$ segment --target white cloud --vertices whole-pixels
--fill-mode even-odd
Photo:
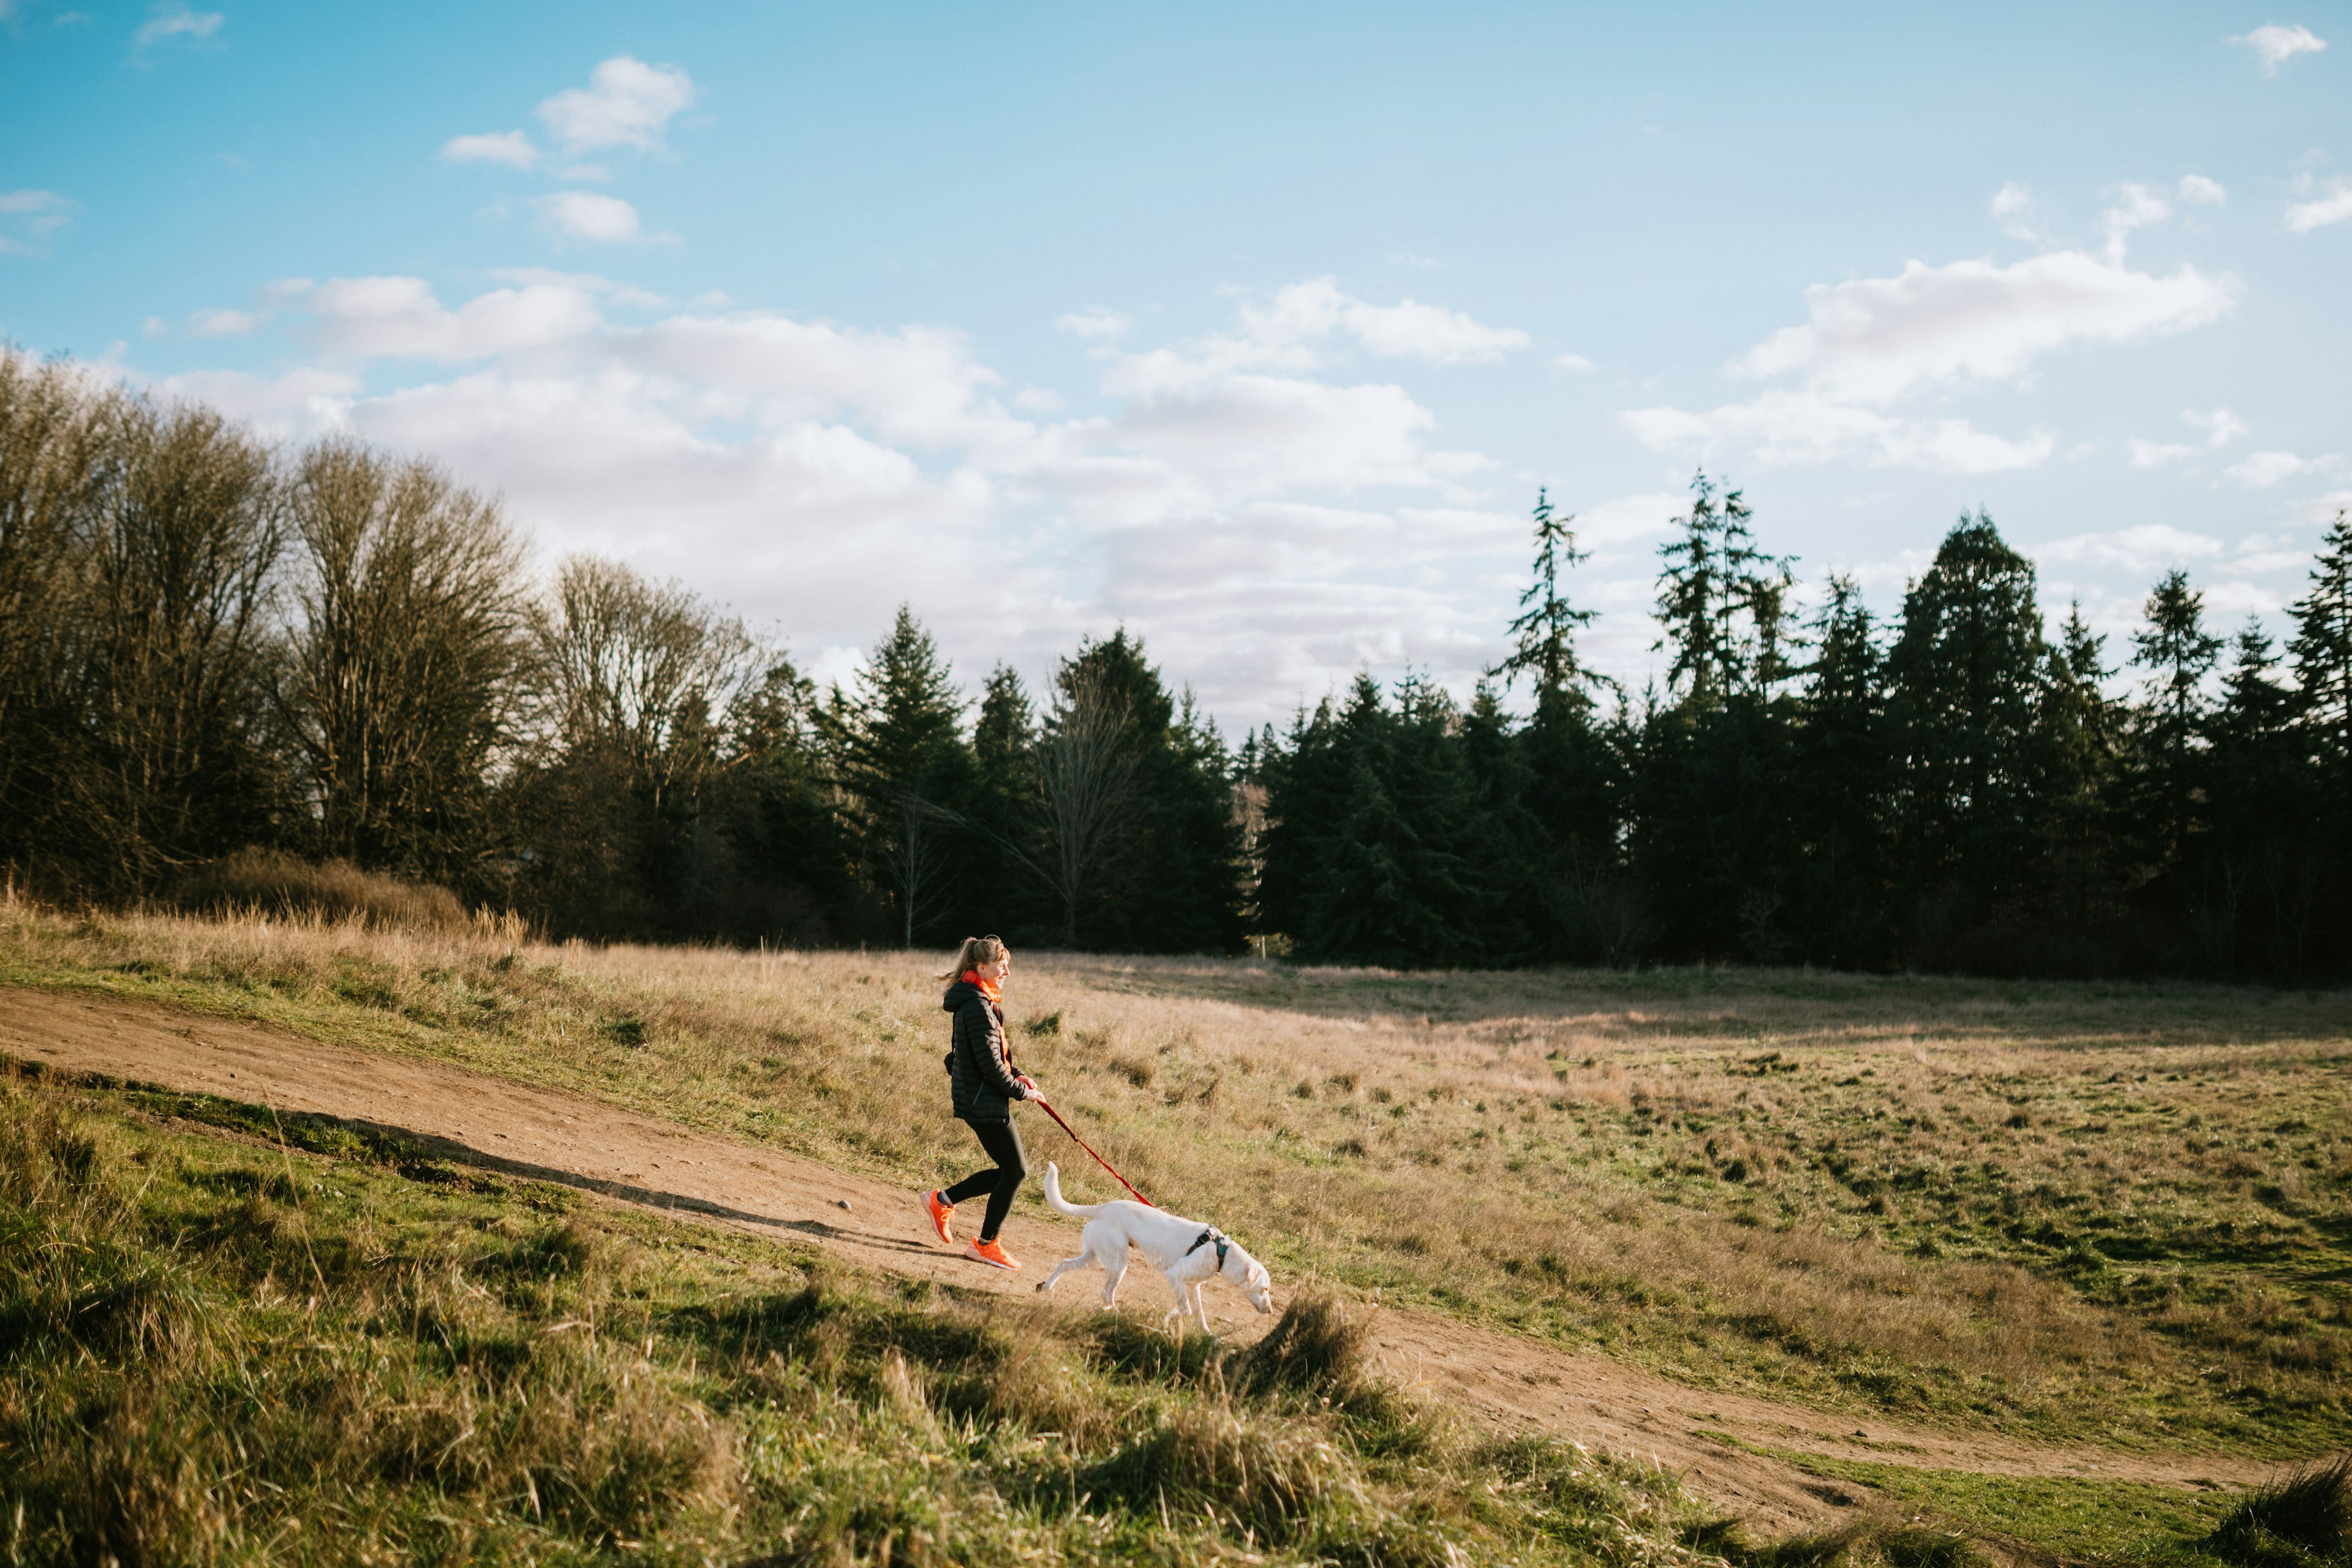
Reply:
[[[0,254],[44,255],[47,237],[68,225],[79,204],[56,192],[41,189],[0,191]]]
[[[199,338],[215,338],[246,334],[257,330],[268,321],[268,312],[251,312],[223,309],[197,310],[189,317],[188,329],[191,335]]]
[[[2189,445],[2156,443],[2135,437],[2128,442],[2131,465],[2136,468],[2150,468],[2162,466],[2192,455],[2198,449]]]
[[[626,55],[608,58],[593,69],[590,88],[567,89],[544,100],[538,107],[538,115],[572,154],[621,145],[646,151],[657,145],[669,120],[694,102],[697,90],[688,74],[680,68],[650,66]]]
[[[416,278],[293,279],[267,289],[256,308],[285,311],[321,361],[278,379],[220,374],[172,383],[286,435],[341,428],[440,460],[507,502],[548,550],[603,548],[659,574],[678,574],[760,622],[775,618],[803,652],[867,645],[902,598],[913,601],[970,679],[1000,656],[1035,674],[1083,633],[1126,622],[1229,723],[1279,717],[1370,664],[1387,674],[1411,659],[1462,689],[1497,657],[1499,630],[1526,563],[1525,494],[1495,495],[1492,462],[1442,440],[1437,416],[1399,384],[1281,365],[1213,363],[1213,342],[1106,351],[1099,395],[1082,417],[1058,412],[1056,396],[1016,394],[960,333],[928,327],[864,331],[770,311],[666,307],[648,321],[619,312],[624,289],[602,278],[529,269],[477,296],[445,304]],[[1604,503],[1580,521],[1591,546],[1633,548],[1663,530],[1679,498],[1664,494]],[[1258,341],[1246,310],[1222,335],[1261,360],[1360,343],[1343,317],[1307,342]],[[1645,658],[1647,570],[1592,646]],[[1192,368],[1181,377],[1136,374],[1133,363],[1168,353]],[[1587,603],[1617,603],[1598,579],[1579,583]],[[404,360],[455,367],[421,372],[354,362]],[[365,395],[361,374],[399,390]]]
[[[1407,300],[1393,306],[1373,305],[1346,295],[1328,278],[1286,286],[1266,307],[1244,306],[1238,329],[1207,335],[1188,343],[1116,356],[1105,389],[1124,397],[1181,396],[1216,386],[1243,372],[1307,373],[1322,366],[1333,338],[1351,337],[1365,353],[1377,356],[1444,365],[1494,361],[1532,342],[1522,331],[1487,327],[1466,314]]]
[[[2112,568],[2141,574],[2221,555],[2225,548],[2220,539],[2161,524],[2144,524],[2119,530],[2078,535],[2026,550],[2037,562]]]
[[[2310,552],[2294,547],[2293,540],[2287,535],[2257,534],[2250,534],[2241,541],[2228,568],[2234,572],[2262,574],[2290,570],[2300,571],[2308,567],[2312,559]]]
[[[2249,426],[2226,407],[2217,406],[2210,410],[2183,409],[2181,416],[2185,423],[2205,434],[2209,447],[2218,448],[2248,433]]]
[[[397,276],[334,279],[317,285],[296,279],[274,287],[268,296],[285,307],[310,316],[305,338],[331,354],[362,358],[411,358],[457,363],[583,339],[602,323],[593,290],[575,282],[544,282],[488,291],[453,311],[443,307],[425,280]]]
[[[2116,203],[2103,213],[2103,227],[2107,238],[2105,255],[2109,263],[2120,265],[2126,253],[2127,236],[2134,230],[2168,220],[2172,211],[2169,201],[2150,187],[2140,184],[2126,184],[2118,189]]]
[[[2311,200],[2292,205],[2286,209],[2284,224],[2291,232],[2302,234],[2352,219],[2352,181],[2339,180],[2332,183],[2328,194]]]
[[[1106,342],[1123,335],[1132,325],[1131,317],[1101,307],[1086,310],[1067,313],[1057,319],[1055,327],[1094,342]]]
[[[159,8],[134,34],[132,41],[134,48],[143,48],[159,42],[175,38],[197,40],[208,38],[217,32],[225,21],[225,14],[218,12],[196,12],[184,5]]]
[[[1531,343],[1528,334],[1516,329],[1487,327],[1465,313],[1406,300],[1390,307],[1373,305],[1346,295],[1328,278],[1294,284],[1279,291],[1268,310],[1244,310],[1245,330],[1251,338],[1276,350],[1308,343],[1339,331],[1353,336],[1365,351],[1376,355],[1440,364],[1495,362]]]
[[[315,367],[298,367],[273,380],[243,372],[200,371],[162,379],[153,384],[167,396],[200,401],[234,418],[249,421],[266,437],[276,439],[346,428],[350,409],[362,384],[355,375]]]
[[[1581,374],[1590,372],[1596,368],[1594,362],[1585,356],[1570,353],[1563,353],[1553,357],[1552,363],[1556,366]]]
[[[2210,277],[2187,266],[2167,279],[2131,270],[2118,260],[2065,249],[2003,267],[1971,259],[1935,268],[1913,259],[1897,277],[1814,286],[1806,291],[1809,321],[1769,336],[1737,364],[1741,374],[1760,377],[1797,371],[1825,396],[1879,405],[1937,383],[2014,380],[2043,354],[2078,343],[2125,343],[2166,336],[2212,322],[2230,311],[2240,288],[2233,276]]]
[[[526,171],[535,167],[541,155],[537,148],[522,132],[515,132],[454,136],[441,147],[439,156],[445,161],[454,163],[498,163]]]
[[[1990,199],[1990,213],[2000,225],[2004,233],[2018,239],[2034,240],[2040,237],[2034,225],[2034,199],[2030,188],[2021,182],[2010,181]]]
[[[1831,399],[1808,390],[1774,389],[1750,401],[1696,414],[1666,406],[1621,412],[1619,424],[1645,445],[1660,450],[1707,450],[1724,444],[1737,445],[1765,465],[1817,464],[1855,453],[1876,464],[1956,473],[1993,473],[2039,466],[2055,451],[2056,437],[2042,430],[2016,441],[1979,429],[1968,420],[1947,417],[1897,417]]]
[[[1686,511],[1690,498],[1685,493],[1665,490],[1616,498],[1574,511],[1574,524],[1580,546],[1597,553],[1627,547],[1668,533],[1674,519]]]
[[[535,205],[550,224],[560,233],[571,237],[605,244],[633,243],[650,237],[643,232],[640,217],[634,206],[624,199],[598,193],[566,189],[540,199]]]
[[[2339,459],[2333,454],[2308,458],[2289,451],[2254,452],[2240,462],[2224,470],[2225,476],[2249,488],[2266,489],[2294,478],[2334,470]]]
[[[2257,27],[2248,34],[2224,40],[2249,47],[2260,60],[2264,75],[2275,77],[2282,64],[2301,54],[2320,52],[2327,47],[2327,43],[2302,25],[2285,26],[2272,24]]]
[[[2220,183],[2201,174],[2190,174],[2181,177],[2177,187],[2179,199],[2196,205],[2226,205],[2228,192]]]

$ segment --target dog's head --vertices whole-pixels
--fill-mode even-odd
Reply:
[[[1274,1311],[1270,1275],[1266,1268],[1236,1245],[1230,1247],[1223,1271],[1237,1283],[1255,1309],[1263,1314],[1270,1314]]]

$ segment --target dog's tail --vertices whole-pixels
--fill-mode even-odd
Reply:
[[[1089,1218],[1097,1213],[1102,1205],[1082,1205],[1070,1204],[1062,1196],[1059,1185],[1057,1163],[1048,1162],[1043,1182],[1043,1189],[1048,1206],[1056,1212],[1072,1217]]]

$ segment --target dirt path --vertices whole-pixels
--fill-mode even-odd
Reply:
[[[0,1052],[69,1073],[99,1074],[330,1117],[411,1137],[452,1157],[762,1234],[814,1241],[848,1262],[982,1289],[1022,1290],[1076,1242],[1071,1225],[1015,1216],[1003,1234],[1008,1248],[1033,1267],[1013,1278],[959,1259],[931,1240],[912,1193],[796,1156],[432,1060],[321,1044],[285,1032],[101,995],[0,989]],[[2086,1477],[2187,1487],[2253,1481],[2268,1467],[2211,1458],[2152,1456],[2019,1444],[1991,1434],[1955,1434],[1844,1417],[1742,1395],[1697,1392],[1622,1364],[1434,1315],[1389,1309],[1375,1319],[1374,1334],[1389,1374],[1499,1430],[1538,1429],[1668,1467],[1698,1493],[1769,1531],[1815,1526],[1857,1502],[1858,1493],[1716,1440],[1717,1432],[1760,1446],[1866,1461],[2014,1475]],[[1234,1292],[1212,1291],[1213,1312],[1237,1341],[1255,1338],[1265,1322]],[[1157,1279],[1132,1274],[1124,1301],[1158,1312],[1165,1294]],[[1091,1303],[1094,1289],[1082,1275],[1061,1287],[1074,1307]]]

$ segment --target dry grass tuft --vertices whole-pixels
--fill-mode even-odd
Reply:
[[[2210,1543],[2226,1561],[2273,1568],[2301,1568],[2304,1563],[2341,1562],[2352,1546],[2352,1453],[2329,1461],[2299,1467],[2284,1478],[2254,1489],[2234,1506],[2210,1537]]]
[[[1229,1405],[1192,1401],[1174,1407],[1157,1425],[1093,1468],[1084,1483],[1104,1497],[1118,1497],[1141,1510],[1162,1500],[1180,1512],[1202,1514],[1278,1542],[1291,1540],[1309,1517],[1351,1505],[1360,1510],[1368,1500],[1363,1481],[1349,1457],[1326,1433]]]
[[[317,864],[275,850],[249,847],[194,868],[174,890],[174,902],[192,911],[233,919],[244,911],[430,932],[455,932],[469,924],[467,911],[453,893],[438,886],[362,870],[338,859]]]
[[[1359,1390],[1366,1374],[1370,1339],[1361,1312],[1353,1313],[1341,1299],[1325,1290],[1302,1293],[1290,1302],[1270,1331],[1235,1357],[1231,1377],[1235,1387],[1254,1391],[1276,1389],[1343,1399]]]

